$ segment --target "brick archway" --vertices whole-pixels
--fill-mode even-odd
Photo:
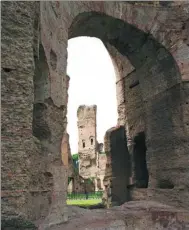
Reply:
[[[156,189],[160,179],[174,179],[174,188],[168,193],[164,190],[152,194],[153,199],[164,201],[171,204],[178,205],[188,208],[187,198],[188,188],[188,139],[189,131],[188,100],[189,60],[188,55],[189,51],[188,42],[188,2],[174,2],[167,6],[156,6],[146,3],[131,4],[126,2],[73,2],[11,2],[2,2],[2,118],[3,122],[2,133],[2,166],[3,196],[4,202],[2,206],[4,218],[12,212],[15,216],[22,212],[31,220],[36,209],[32,204],[31,194],[32,190],[31,182],[33,180],[31,175],[40,175],[45,169],[54,168],[51,173],[60,179],[61,184],[56,184],[55,190],[60,196],[56,197],[54,204],[59,204],[60,209],[56,209],[48,203],[47,195],[44,195],[47,205],[45,210],[56,213],[58,217],[54,222],[60,222],[64,221],[65,196],[60,192],[64,190],[64,185],[60,176],[62,171],[60,146],[63,134],[66,128],[66,113],[68,80],[66,75],[67,55],[67,42],[69,38],[69,29],[73,22],[77,24],[82,22],[73,21],[78,15],[96,13],[87,21],[94,20],[101,21],[102,15],[113,22],[114,30],[107,26],[101,28],[109,28],[107,48],[117,67],[120,78],[117,84],[121,88],[120,93],[124,91],[123,95],[130,95],[140,84],[141,91],[134,95],[138,98],[138,104],[143,104],[144,111],[137,111],[136,124],[130,124],[135,114],[129,105],[133,102],[126,100],[133,97],[121,97],[119,109],[122,116],[119,120],[126,125],[127,132],[132,139],[135,133],[145,128],[147,139],[147,160],[150,176],[149,186]],[[45,118],[51,134],[50,140],[46,141],[42,152],[40,139],[34,138],[32,128],[34,87],[33,78],[35,73],[34,58],[39,52],[39,40],[43,47],[48,67],[49,87],[46,92],[45,100],[46,110]],[[125,29],[131,28],[131,36],[127,41],[128,49],[124,48],[126,34],[117,24],[117,19]],[[48,187],[41,188],[42,182],[38,179],[35,185],[38,195]],[[129,88],[134,82],[129,80],[136,77],[139,81],[139,85]],[[177,196],[178,188],[183,188],[179,198]],[[42,165],[40,160],[43,155],[44,160]],[[98,37],[98,31],[92,35]],[[144,45],[142,38],[147,39]],[[20,192],[19,199],[16,191]],[[37,202],[37,195],[33,203]],[[40,211],[36,218],[41,216]],[[130,69],[127,74],[125,69]],[[77,32],[74,36],[80,36]],[[121,37],[120,29],[123,33]]]

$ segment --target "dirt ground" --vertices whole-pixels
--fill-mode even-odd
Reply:
[[[184,210],[178,210],[172,207],[154,202],[140,201],[136,202],[127,202],[121,206],[113,207],[109,209],[100,209],[90,210],[72,206],[68,206],[68,222],[58,225],[42,227],[43,223],[39,228],[40,230],[44,229],[49,230],[75,230],[73,229],[82,230],[156,230],[166,230],[164,229],[173,230],[189,230],[189,212]]]

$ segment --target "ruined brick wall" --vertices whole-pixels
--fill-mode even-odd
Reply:
[[[51,83],[50,76],[52,76],[51,68],[47,60],[40,37],[40,2],[2,2],[2,67],[1,71],[2,81],[2,195],[2,226],[12,228],[11,224],[16,224],[20,230],[28,224],[27,220],[35,220],[47,217],[48,221],[52,223],[64,218],[64,209],[66,197],[67,181],[67,174],[61,163],[61,154],[60,149],[62,137],[66,124],[66,109],[56,102],[57,99],[51,97]],[[50,218],[51,207],[55,206],[53,212],[56,213],[57,201],[60,198],[59,206],[63,207],[58,211],[55,218]],[[62,96],[62,88],[58,93]],[[67,86],[65,83],[65,90]]]
[[[95,177],[96,175],[96,156],[97,158],[96,147],[97,142],[96,139],[96,107],[95,105],[93,106],[81,106],[79,107],[77,112],[78,122],[78,130],[79,140],[78,144],[79,162],[79,174],[84,178],[88,178]]]
[[[34,220],[47,215],[52,201],[52,193],[53,181],[52,174],[49,170],[49,164],[46,164],[47,156],[49,152],[42,148],[40,140],[34,134],[34,127],[33,122],[34,118],[33,113],[36,108],[33,104],[39,91],[36,89],[34,81],[39,66],[45,66],[45,61],[42,53],[39,54],[39,30],[38,26],[39,20],[39,2],[2,2],[2,24],[1,53],[2,57],[1,61],[2,105],[2,159],[2,194],[2,225],[10,224],[13,218],[19,217],[22,221],[19,222],[18,226],[26,223],[24,219]],[[38,55],[39,65],[35,64],[34,57]],[[56,145],[53,145],[54,149],[57,150]],[[57,116],[57,110],[55,110],[55,116]],[[40,84],[45,84],[42,80]],[[42,134],[40,139],[44,139]],[[46,69],[43,74],[46,75]]]
[[[99,154],[98,152],[98,160],[97,164],[96,168],[97,166],[96,183],[96,189],[99,190],[104,190],[105,188],[104,189],[104,184],[103,182],[105,174],[106,168],[107,158],[106,154],[103,153]]]
[[[65,169],[66,175],[65,180],[67,177],[67,182],[69,177],[71,180],[72,181],[68,184],[67,185],[67,191],[70,192],[84,192],[85,187],[84,184],[84,179],[80,176],[78,171],[75,169],[74,164],[71,153],[69,141],[69,134],[66,132],[65,132],[62,139],[61,151],[62,153],[62,161]]]
[[[131,170],[130,169],[130,155],[128,151],[127,144],[127,143],[124,126],[117,126],[119,127],[112,128],[106,132],[105,139],[105,151],[107,155],[107,159],[105,175],[104,182],[105,187],[111,187],[111,192],[112,202],[116,202],[117,204],[121,204],[125,202],[130,200],[129,192],[128,188]]]
[[[146,135],[146,144],[147,148],[146,159],[149,172],[149,186],[154,192],[154,196],[162,181],[166,178],[170,181],[174,181],[174,189],[172,192],[178,193],[178,188],[183,186],[187,190],[186,178],[188,177],[187,169],[188,131],[187,126],[188,120],[187,111],[187,107],[188,51],[188,14],[187,16],[188,5],[186,2],[172,3],[168,6],[157,5],[157,6],[146,3],[138,4],[130,4],[126,2],[85,2],[53,3],[43,2],[41,5],[42,38],[43,42],[48,58],[52,48],[59,57],[57,65],[60,66],[58,74],[65,70],[66,56],[61,55],[62,53],[66,54],[67,39],[79,36],[91,36],[100,38],[104,43],[113,59],[115,58],[115,66],[119,63],[117,67],[118,76],[122,76],[122,81],[117,82],[124,97],[118,98],[120,102],[120,113],[122,117],[120,121],[125,124],[128,138],[131,138],[131,153],[133,139],[143,128]],[[134,71],[131,76],[125,77],[130,73],[125,70],[125,66],[126,60],[131,68],[130,72]],[[109,45],[115,47],[118,52],[115,56]],[[59,87],[59,80],[53,82],[53,88]],[[140,81],[134,88],[129,88],[130,84]],[[177,161],[179,151],[182,160]],[[160,162],[167,162],[167,158],[171,160],[166,164]],[[133,97],[128,100],[128,93]],[[134,114],[134,120],[132,120],[132,114]],[[176,97],[178,100],[171,100]],[[64,74],[60,75],[64,78]],[[175,176],[178,173],[179,177]]]
[[[149,171],[149,184],[150,198],[188,208],[188,152],[189,126],[188,105],[189,89],[188,85],[189,77],[189,43],[188,2],[174,2],[167,6],[160,5],[156,6],[146,3],[131,4],[127,2],[102,2],[62,1],[51,2],[41,1],[39,10],[39,2],[11,2],[2,2],[2,210],[3,216],[22,214],[31,219],[39,218],[51,210],[47,219],[50,223],[64,221],[66,177],[61,162],[61,152],[60,148],[63,134],[66,129],[67,83],[66,69],[67,63],[67,42],[69,38],[80,36],[93,36],[101,39],[114,59],[113,51],[109,48],[107,44],[115,47],[121,55],[127,58],[135,69],[138,80],[144,105],[146,141],[147,149],[146,158]],[[117,70],[123,77],[127,75],[124,71],[125,62],[117,55],[120,65]],[[122,104],[123,111],[122,115],[126,120],[135,108],[129,110]],[[165,181],[174,185],[173,189],[161,188]],[[38,136],[32,131],[34,127],[42,131]],[[126,100],[129,96],[123,92]],[[125,93],[125,84],[121,84],[123,88]],[[51,183],[52,175],[55,185]],[[39,210],[35,217],[32,214]],[[44,204],[40,196],[44,196]],[[62,207],[56,211],[56,206]],[[33,119],[36,121],[32,127]],[[50,182],[48,186],[44,181]]]
[[[79,174],[74,172],[71,176],[70,179],[71,177],[71,181],[68,186],[67,192],[70,193],[84,193],[85,191],[85,186],[86,188],[84,181],[85,183],[84,178],[82,178]]]
[[[107,159],[106,154],[99,154],[99,172],[100,174],[104,174]]]

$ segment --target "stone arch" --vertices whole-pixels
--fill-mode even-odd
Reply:
[[[83,138],[82,143],[82,147],[85,148],[85,140]]]
[[[129,124],[129,120],[125,101],[125,97],[118,97],[123,99],[118,109],[120,116],[118,121],[121,125],[125,125],[128,136],[128,142],[132,152],[132,139],[135,133],[143,131],[145,125],[147,145],[147,163],[150,170],[150,187],[157,187],[157,177],[163,177],[167,174],[162,175],[162,170],[155,168],[166,156],[173,152],[172,159],[176,168],[178,163],[175,158],[178,153],[178,149],[182,148],[182,158],[185,163],[187,146],[185,142],[188,136],[188,132],[183,123],[185,118],[181,118],[184,114],[183,102],[187,99],[187,85],[182,86],[181,79],[187,79],[187,68],[188,60],[185,53],[182,57],[183,52],[188,49],[183,41],[179,41],[177,34],[182,33],[182,23],[188,19],[187,10],[188,4],[184,2],[180,3],[171,3],[169,7],[145,3],[131,4],[127,2],[92,2],[41,2],[41,25],[42,23],[41,33],[42,39],[50,69],[51,83],[51,97],[55,105],[60,107],[62,105],[66,106],[67,102],[67,89],[65,85],[66,79],[67,40],[70,38],[69,33],[69,28],[73,22],[78,24],[76,18],[80,13],[88,12],[101,13],[122,21],[134,27],[144,34],[153,35],[148,37],[149,45],[151,40],[151,45],[156,44],[162,44],[169,56],[173,56],[178,64],[178,68],[172,57],[171,59],[174,67],[173,75],[176,74],[169,86],[171,90],[167,90],[166,83],[166,78],[163,80],[164,84],[160,85],[153,91],[154,87],[147,87],[151,90],[146,89],[140,92],[138,96],[145,109],[145,115],[140,116],[139,127],[134,129],[134,131],[130,130]],[[123,53],[118,53],[116,59],[111,48],[107,48],[117,66],[121,56],[123,57],[122,62],[124,65],[122,65],[123,71],[125,62],[130,69],[127,74],[133,74],[137,72],[134,66],[131,64],[134,59],[139,60],[135,64],[140,68],[140,59],[137,58],[137,49],[133,53],[134,57],[130,52],[130,59],[126,59]],[[155,146],[159,146],[159,142],[164,144],[168,133],[172,134],[167,142],[171,145],[175,136],[179,137],[177,143],[179,143],[179,148],[172,150],[171,148],[159,149]],[[159,124],[155,120],[161,121],[162,111],[167,115],[159,128],[149,124],[146,128],[143,116],[147,121],[153,115],[150,122],[153,124]],[[51,49],[56,53],[57,57],[56,72],[50,66],[50,53]],[[173,124],[177,123],[176,127],[171,127],[170,121],[168,132],[163,136],[160,135],[165,128],[163,124],[169,121],[169,117],[173,117]],[[156,78],[149,79],[149,77],[139,81],[142,87],[148,79],[151,83],[150,86],[156,85]],[[186,185],[186,183],[183,179],[186,173],[183,170],[177,182]],[[124,77],[123,72],[121,75],[121,67],[117,67],[117,71],[119,79]],[[177,94],[175,104],[177,104],[174,111],[174,103],[172,99],[174,94]],[[125,84],[121,81],[120,88],[125,89]],[[166,108],[170,101],[172,104],[166,113]],[[164,170],[169,173],[171,164]],[[154,109],[153,105],[159,100],[158,106]],[[151,72],[155,75],[157,70],[152,68]],[[146,45],[142,50],[145,58]],[[183,168],[187,168],[187,164],[179,165]],[[178,108],[179,100],[183,106]],[[112,43],[105,44],[114,48]],[[175,179],[176,169],[172,175]],[[145,67],[141,70],[145,75]],[[162,107],[161,96],[164,103]],[[158,128],[160,132],[154,132]],[[159,150],[161,154],[159,158],[158,153]],[[154,56],[158,53],[156,49]],[[181,21],[178,25],[177,21]],[[161,137],[159,141],[157,137]],[[171,74],[166,74],[167,77]],[[64,124],[64,129],[67,127]],[[159,110],[158,114],[155,113]],[[166,50],[170,50],[170,53]]]
[[[95,142],[95,137],[94,136],[90,136],[89,138],[90,144],[91,145],[93,146]]]
[[[35,207],[31,208],[31,202],[27,203],[27,195],[32,188],[28,186],[33,167],[38,175],[42,172],[41,167],[37,164],[38,158],[35,153],[39,151],[42,156],[41,149],[37,147],[38,142],[32,135],[32,119],[33,113],[32,109],[34,65],[33,39],[36,35],[38,41],[39,30],[34,27],[35,16],[40,23],[40,31],[41,39],[49,69],[50,86],[48,90],[47,115],[46,115],[51,133],[51,141],[48,146],[52,154],[43,156],[48,169],[51,161],[61,161],[60,146],[63,134],[66,128],[66,116],[67,88],[66,68],[68,29],[75,17],[83,12],[100,12],[133,25],[140,30],[151,35],[171,53],[177,63],[182,82],[177,77],[173,77],[170,85],[166,86],[166,82],[156,89],[152,83],[152,89],[140,92],[145,99],[145,116],[152,125],[146,127],[148,152],[147,159],[151,174],[151,187],[156,186],[157,182],[156,178],[160,177],[160,182],[165,181],[169,173],[169,180],[174,186],[171,196],[159,193],[151,198],[188,208],[187,196],[188,176],[188,142],[189,131],[188,100],[189,60],[188,55],[189,51],[188,42],[188,2],[176,2],[170,3],[169,7],[144,3],[131,4],[127,2],[119,1],[110,2],[106,1],[86,1],[26,2],[12,2],[2,2],[2,103],[5,109],[2,110],[3,129],[2,164],[7,166],[2,168],[3,195],[7,200],[3,206],[3,212],[6,217],[9,212],[6,207],[11,207],[11,214],[18,215],[23,212],[25,216],[32,216],[27,212],[35,213]],[[67,220],[64,214],[65,196],[61,194],[54,198],[59,207],[55,224]],[[22,182],[22,194],[20,199],[14,195],[14,190],[18,185],[12,173],[17,171],[15,175],[25,175],[26,180]],[[63,191],[65,186],[57,182],[56,190]],[[161,134],[167,122],[169,127],[165,135]],[[145,84],[140,75],[140,86]],[[21,164],[13,165],[12,160]],[[154,83],[156,79],[144,78],[150,80]],[[123,116],[128,108],[123,108]],[[180,185],[183,190],[175,190]],[[59,170],[62,176],[67,173]],[[165,168],[162,172],[158,165]],[[138,52],[133,52],[135,59]],[[166,165],[165,158],[170,160]],[[167,79],[172,75],[167,73]],[[37,185],[41,187],[40,179]],[[52,215],[56,212],[52,208]],[[7,172],[10,177],[7,181]],[[54,51],[53,60],[51,55]],[[11,82],[13,87],[9,88]],[[20,121],[18,126],[18,116]],[[162,124],[157,123],[162,120]],[[157,128],[160,132],[156,133]],[[22,116],[20,112],[22,107]]]
[[[150,187],[157,187],[157,178],[165,177],[162,175],[162,167],[153,162],[158,160],[160,165],[161,159],[153,152],[160,148],[166,156],[164,160],[174,151],[166,152],[159,147],[163,144],[170,148],[170,144],[174,138],[180,139],[180,136],[175,135],[175,130],[180,131],[181,119],[175,127],[174,120],[174,107],[178,107],[178,101],[172,101],[171,99],[176,93],[178,98],[181,97],[180,92],[181,75],[178,67],[173,57],[165,47],[161,44],[150,34],[138,29],[137,27],[114,17],[102,13],[91,11],[78,14],[73,21],[69,29],[69,38],[80,36],[90,36],[100,38],[111,54],[112,50],[110,46],[115,48],[121,55],[126,57],[132,67],[132,71],[126,74],[122,73],[122,79],[120,77],[122,69],[118,69],[118,76],[117,83],[121,82],[124,93],[122,95],[123,104],[125,104],[125,119],[128,123],[130,135],[132,140],[138,132],[145,132],[147,149],[147,161],[150,179],[149,183]],[[165,170],[171,166],[163,166]],[[164,142],[166,138],[167,143]],[[154,169],[154,164],[156,165]]]

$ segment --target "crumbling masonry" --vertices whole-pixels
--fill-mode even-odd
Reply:
[[[66,75],[67,57],[67,43],[68,39],[80,36],[91,36],[101,39],[111,56],[117,75],[116,81],[119,121],[120,129],[113,131],[112,136],[108,135],[114,143],[119,139],[126,140],[131,163],[131,171],[128,175],[127,180],[131,200],[153,200],[178,207],[170,210],[165,214],[161,205],[156,205],[156,210],[149,209],[135,216],[137,219],[130,219],[133,214],[124,219],[121,223],[140,229],[151,229],[158,224],[163,229],[162,217],[166,219],[166,226],[174,223],[186,225],[188,218],[188,213],[178,212],[178,208],[188,209],[189,205],[189,111],[189,15],[189,3],[184,1],[158,2],[140,2],[78,1],[47,1],[35,2],[3,1],[1,15],[2,19],[1,48],[2,55],[1,62],[2,127],[2,223],[5,229],[10,229],[10,225],[16,222],[19,229],[23,229],[27,221],[33,224],[35,220],[44,219],[43,226],[66,222],[66,201],[67,177],[61,157],[61,140],[67,124],[67,90],[68,80]],[[129,212],[139,203],[141,208],[144,203],[136,201],[125,206],[121,209]],[[119,215],[120,209],[115,216],[112,209],[112,216],[119,220],[125,215]],[[141,179],[137,165],[142,165],[143,171]],[[110,149],[109,161],[111,169],[111,155],[115,151]],[[100,213],[100,218],[105,218],[106,213]],[[127,131],[125,135],[122,131],[122,127]],[[116,171],[117,176],[122,172]]]
[[[97,152],[97,148],[96,127],[96,111],[97,107],[95,105],[93,106],[86,106],[82,105],[84,106],[79,106],[77,113],[78,121],[78,130],[79,140],[78,144],[79,164],[79,173],[82,177],[87,178],[95,178],[96,176],[96,172]]]
[[[92,106],[80,105],[77,112],[78,122],[78,130],[79,140],[78,144],[79,164],[79,173],[83,178],[90,179],[94,182],[96,191],[104,189],[103,182],[104,177],[105,173],[106,163],[106,155],[104,154],[100,154],[100,148],[102,144],[103,143],[99,144],[97,140],[97,124],[96,120],[97,110],[97,106],[95,105]]]

